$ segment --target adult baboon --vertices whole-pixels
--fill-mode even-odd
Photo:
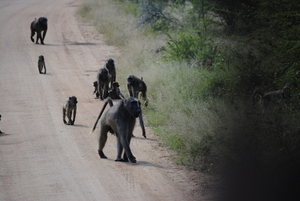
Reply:
[[[110,88],[114,87],[113,86],[113,82],[117,81],[116,80],[116,71],[115,67],[114,60],[110,58],[110,59],[107,60],[105,66],[108,70],[110,75],[111,75]]]
[[[78,102],[76,97],[75,96],[71,96],[66,102],[64,106],[63,107],[63,122],[68,125],[74,125],[75,119],[76,118],[77,104]],[[67,123],[65,119],[66,115],[68,119],[68,121]],[[73,120],[71,119],[72,113],[73,111]]]
[[[99,99],[102,100],[108,97],[108,90],[109,86],[108,86],[111,79],[111,75],[109,73],[108,69],[105,67],[100,69],[97,75],[97,82],[99,95]]]
[[[95,81],[93,82],[94,90],[93,94],[96,94],[96,99],[98,99],[99,98],[98,85],[97,81]]]
[[[31,37],[30,37],[32,42],[34,42],[33,36],[35,35],[35,31],[37,33],[36,42],[37,45],[40,38],[41,44],[44,44],[44,40],[47,32],[47,18],[43,17],[39,17],[41,18],[35,18],[35,19],[31,24],[30,29],[31,27]],[[43,32],[43,37],[41,33],[41,32]]]
[[[117,157],[115,161],[121,161],[128,162],[128,158],[131,163],[136,163],[136,159],[133,155],[130,148],[130,143],[132,135],[133,130],[135,125],[136,119],[141,114],[140,102],[137,98],[129,97],[120,101],[114,106],[111,98],[107,98],[103,107],[93,127],[92,132],[94,131],[100,118],[100,129],[99,146],[98,153],[101,158],[107,158],[104,153],[103,149],[107,140],[107,132],[112,131],[116,134],[117,140]],[[104,114],[102,117],[102,115],[108,103],[109,103],[110,107]],[[125,150],[122,158],[123,149]]]
[[[147,87],[144,81],[143,82],[143,78],[140,79],[133,75],[129,75],[127,78],[127,86],[130,96],[133,97],[138,98],[139,95],[145,102],[145,106],[148,106],[149,100],[146,93],[147,91]]]
[[[255,91],[252,96],[253,96],[253,106],[254,104],[254,100],[256,95],[259,95],[260,99],[260,103],[263,108],[268,106],[271,103],[277,103],[284,99],[286,99],[290,98],[290,88],[289,84],[286,84],[282,89],[275,91],[268,92],[264,93],[258,92],[260,91]]]
[[[38,69],[40,74],[46,74],[46,69],[44,57],[43,55],[40,55],[38,61]],[[43,67],[44,69],[44,73],[42,73]]]
[[[108,96],[112,99],[123,99],[125,98],[121,92],[119,86],[118,82],[113,82],[112,87],[108,92]]]

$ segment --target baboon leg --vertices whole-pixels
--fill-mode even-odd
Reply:
[[[99,97],[100,100],[104,100],[103,99],[102,91],[100,83],[98,83],[98,87]]]
[[[139,120],[140,126],[142,130],[142,135],[145,139],[146,138],[146,134],[143,120],[142,111],[141,112],[139,116]]]
[[[117,157],[115,161],[117,161],[124,162],[128,162],[128,158],[127,161],[125,160],[123,160],[125,159],[120,156],[122,156],[123,148],[120,138],[118,134],[116,134],[117,138]]]
[[[72,115],[72,111],[68,110],[67,111],[67,115],[68,121],[67,125],[72,125],[72,120],[71,119]]]
[[[41,32],[38,31],[37,34],[36,40],[36,44],[39,44],[38,40],[40,39],[41,41]]]
[[[63,108],[63,120],[64,124],[67,124],[66,119],[65,121],[66,115],[66,110],[67,109]]]
[[[76,106],[73,113],[73,120],[71,120],[71,125],[74,125],[75,120],[76,116]]]
[[[120,138],[120,142],[123,147],[125,150],[126,155],[131,163],[136,163],[136,159],[133,155],[130,149],[128,139],[126,139],[125,135],[126,135],[125,133],[121,133],[119,137]],[[130,136],[131,138],[131,133]],[[123,160],[124,162],[124,159]]]
[[[101,159],[102,158],[107,158],[103,152],[103,149],[107,140],[107,136],[108,128],[109,127],[103,126],[101,129],[99,140],[99,146],[98,153]]]

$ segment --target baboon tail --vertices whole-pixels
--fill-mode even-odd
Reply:
[[[104,111],[108,103],[109,103],[110,107],[114,106],[113,105],[112,99],[111,98],[107,98],[107,99],[104,104],[102,109],[97,119],[91,132],[89,133],[93,133],[96,127],[98,122]]]

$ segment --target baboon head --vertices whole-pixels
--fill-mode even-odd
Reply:
[[[115,88],[119,87],[119,86],[118,82],[113,82],[113,88]]]
[[[140,105],[141,105],[140,101],[138,99],[131,97],[126,98],[128,99],[123,99],[125,107],[131,115],[135,117],[135,118],[139,117],[140,113],[141,113],[141,109]]]
[[[43,55],[40,55],[39,58],[40,60],[44,60],[44,59]]]
[[[71,96],[70,98],[69,96],[69,101],[74,102],[72,103],[77,104],[77,102],[78,102],[76,97],[75,96]]]

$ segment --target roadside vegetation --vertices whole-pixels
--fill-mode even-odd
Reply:
[[[249,200],[263,200],[264,196],[268,196],[267,200],[294,200],[299,194],[300,143],[299,121],[300,117],[299,91],[300,67],[300,25],[300,6],[295,0],[275,0],[271,2],[262,0],[188,0],[85,0],[78,12],[85,20],[93,22],[108,44],[116,46],[121,50],[121,55],[114,58],[118,72],[117,78],[121,87],[125,93],[127,75],[133,74],[144,79],[148,86],[150,102],[149,107],[144,109],[147,123],[162,140],[162,144],[176,152],[175,161],[192,169],[220,176],[220,184],[218,188],[225,200],[239,200],[241,196],[249,197]],[[290,87],[289,94],[278,102],[262,108],[256,96],[252,96],[255,91],[267,92],[281,89],[288,82]]]

